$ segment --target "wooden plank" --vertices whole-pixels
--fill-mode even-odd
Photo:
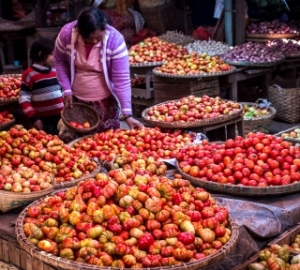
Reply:
[[[17,246],[13,245],[9,245],[9,261],[13,264],[19,267],[21,263],[21,259],[20,256],[21,256],[20,252],[21,248]]]
[[[6,242],[3,242],[2,253],[2,260],[6,262],[9,262],[9,247],[8,242],[4,243]]]
[[[245,1],[237,0],[235,0],[234,3],[235,12],[233,14],[234,20],[234,24],[237,26],[238,24],[238,27],[236,27],[233,28],[235,33],[234,32],[235,44],[233,45],[240,45],[245,43],[245,33],[246,25],[245,20],[246,20],[245,16],[246,10]]]

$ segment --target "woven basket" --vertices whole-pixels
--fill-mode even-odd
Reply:
[[[15,229],[15,233],[17,237],[17,240],[22,248],[36,258],[46,263],[59,269],[72,270],[120,270],[120,268],[113,267],[97,266],[85,263],[81,263],[65,259],[40,250],[40,249],[32,244],[28,239],[24,233],[23,226],[27,211],[29,207],[39,203],[43,200],[41,199],[27,206],[20,214],[17,219]],[[183,263],[178,265],[158,267],[146,268],[139,268],[139,270],[167,270],[171,269],[176,270],[197,270],[204,267],[211,265],[219,261],[227,255],[235,248],[238,241],[239,235],[239,229],[238,225],[237,225],[230,216],[228,217],[229,223],[229,227],[231,230],[231,236],[228,242],[214,254],[206,257],[200,260],[191,262]],[[121,268],[125,270],[129,270],[133,268]],[[55,195],[55,191],[54,193],[50,195]]]
[[[248,186],[228,184],[222,184],[210,181],[200,179],[200,178],[193,177],[186,173],[182,171],[177,161],[176,163],[176,167],[178,171],[185,179],[189,180],[192,185],[204,188],[210,191],[241,196],[256,196],[279,195],[283,195],[288,194],[295,193],[300,191],[300,182],[296,182],[292,184],[285,185],[279,186],[269,186],[265,187],[253,186],[255,187]]]
[[[84,180],[88,178],[92,178],[99,172],[100,172],[102,166],[100,165],[102,164],[98,164],[94,171],[88,174],[84,175],[81,177],[77,179],[72,180],[63,182],[55,182],[54,187],[54,189],[60,189],[62,188],[74,186],[78,184],[79,182]]]
[[[72,108],[68,107],[64,108],[61,114],[62,119],[65,125],[69,128],[79,133],[88,133],[96,129],[99,123],[99,116],[96,110],[93,108],[85,104],[81,103],[74,103]],[[89,128],[76,128],[70,125],[71,120],[72,121],[80,123],[83,123],[87,121],[89,122],[91,127]]]
[[[178,24],[176,20],[177,16],[177,11],[175,7],[174,1],[173,0],[169,2],[159,6],[151,7],[140,6],[140,11],[145,20],[147,27],[154,31],[158,35],[162,34],[169,30],[177,30],[177,24]]]
[[[142,113],[142,115],[143,121],[153,126],[162,127],[160,128],[175,129],[180,128],[182,129],[199,127],[204,126],[211,125],[219,123],[223,123],[236,118],[240,116],[242,112],[243,108],[240,104],[240,109],[237,111],[233,113],[225,115],[222,115],[218,117],[212,118],[202,119],[192,122],[171,122],[173,123],[159,121],[155,121],[146,119],[146,118],[149,108],[145,109]],[[166,101],[155,105],[156,106],[163,105],[161,104],[169,103],[170,101]],[[176,101],[177,100],[172,100],[172,101]]]
[[[300,118],[300,88],[296,84],[295,80],[281,80],[283,81],[278,81],[274,84],[269,87],[268,92],[268,99],[272,104],[276,110],[276,118],[285,122],[293,124],[299,122]]]
[[[0,193],[1,200],[0,201],[0,211],[5,212],[21,207],[23,207],[33,202],[34,201],[39,199],[53,192],[54,188],[54,177],[53,175],[52,186],[53,187],[39,191],[29,192],[31,193],[21,193],[6,191],[1,190]]]
[[[272,107],[269,107],[268,109],[269,113],[268,115],[260,117],[250,118],[244,118],[244,133],[245,135],[250,132],[256,132],[269,133],[269,129],[271,125],[272,120],[275,116],[276,112],[276,109]],[[257,104],[256,103],[240,102],[241,105],[247,105],[254,106]]]

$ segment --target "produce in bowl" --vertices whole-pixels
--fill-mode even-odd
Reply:
[[[21,87],[21,75],[3,75],[1,76],[0,77],[0,99],[16,99],[18,98]]]
[[[229,62],[229,63],[233,62],[237,62],[244,63],[244,62],[260,64],[258,63],[268,63],[280,61],[284,60],[285,57],[283,53],[279,51],[274,51],[272,48],[268,47],[264,44],[251,42],[247,42],[247,43],[237,46],[236,46],[230,51],[222,56],[222,59]]]
[[[249,119],[259,117],[265,116],[269,114],[269,113],[268,109],[264,108],[262,109],[254,105],[244,104],[243,107],[243,115],[244,119]]]
[[[195,52],[200,55],[200,54],[205,53],[209,55],[209,56],[222,55],[226,53],[232,49],[229,45],[218,41],[211,40],[205,41],[207,40],[199,41],[201,40],[197,40],[185,46],[189,53],[191,53]]]
[[[115,175],[121,170],[110,170],[109,175],[102,173],[97,174],[95,179],[91,178],[81,182],[77,186],[53,194],[30,205],[20,216],[22,223],[18,221],[18,229],[25,235],[17,238],[21,241],[24,237],[30,245],[33,253],[42,251],[50,255],[58,256],[62,259],[99,266],[122,268],[142,268],[178,265],[191,262],[195,263],[211,255],[225,255],[225,250],[233,247],[237,240],[238,228],[232,229],[227,208],[216,204],[210,193],[201,188],[196,188],[176,174],[173,181],[165,177],[135,174],[128,174],[121,179]]]
[[[248,34],[298,34],[298,32],[296,28],[278,20],[274,20],[272,21],[267,21],[255,23],[250,23],[246,30],[247,35]]]
[[[272,48],[275,52],[275,50],[279,50],[280,51],[288,57],[289,56],[296,55],[300,54],[300,42],[299,40],[287,39],[272,39],[274,40],[269,40],[266,44],[266,46]]]
[[[172,123],[181,122],[193,122],[205,119],[214,118],[224,115],[228,115],[240,110],[240,104],[236,102],[224,100],[219,97],[210,97],[204,94],[202,97],[198,97],[191,95],[190,96],[184,97],[177,100],[167,102],[150,107],[147,111],[145,115],[145,119],[155,121]]]
[[[300,141],[300,128],[295,128],[295,129],[290,131],[281,133],[280,136],[281,137],[285,139],[299,139]]]

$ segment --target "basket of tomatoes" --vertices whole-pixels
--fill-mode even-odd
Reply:
[[[64,124],[71,129],[79,133],[89,133],[96,129],[99,123],[99,116],[96,110],[93,108],[85,104],[81,103],[74,103],[72,107],[65,107],[61,113],[61,117]]]

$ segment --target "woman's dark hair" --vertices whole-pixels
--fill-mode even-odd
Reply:
[[[89,38],[90,34],[98,30],[104,31],[106,27],[107,23],[107,20],[106,15],[97,8],[92,7],[88,7],[83,9],[80,13],[78,17],[77,24],[77,28],[80,34],[85,38]]]
[[[49,55],[53,53],[55,42],[53,39],[44,37],[42,37],[32,43],[30,50],[30,58],[34,64],[36,61],[37,63],[40,62],[45,61]]]

